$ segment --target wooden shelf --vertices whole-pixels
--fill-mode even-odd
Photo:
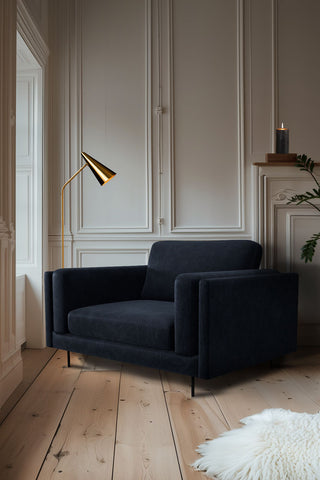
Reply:
[[[276,161],[272,162],[268,161],[269,162],[257,162],[253,163],[253,165],[258,166],[292,166],[296,166],[296,162],[284,162]]]
[[[268,166],[272,167],[277,166],[295,166],[296,168],[296,162],[282,162],[278,161],[272,162],[268,161],[270,162],[254,162],[253,165],[256,166]],[[315,166],[320,166],[320,162],[314,162]]]
[[[279,162],[282,163],[294,163],[294,165],[297,161],[297,153],[280,154],[278,153],[266,153],[265,157],[266,161],[266,162],[275,163]]]

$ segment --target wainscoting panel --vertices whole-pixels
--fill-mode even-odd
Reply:
[[[19,133],[19,142],[17,142],[16,148],[17,162],[18,164],[32,162],[32,158],[34,145],[32,132],[34,131],[28,127],[34,123],[33,117],[34,109],[33,105],[34,99],[34,77],[30,75],[21,73],[19,71],[19,76],[17,79],[17,115],[16,113],[17,121],[17,130]]]
[[[34,146],[35,132],[35,100],[36,76],[35,72],[29,73],[21,70],[27,66],[27,58],[23,58],[25,45],[18,35],[17,87],[16,96],[17,107],[16,112],[17,125],[16,126],[16,230],[17,234],[16,243],[16,260],[17,264],[30,264],[34,262],[34,250],[35,246],[34,229],[34,211],[35,207],[34,203],[35,155],[35,144]]]
[[[319,162],[319,138],[315,131],[319,131],[320,121],[319,115],[320,109],[320,96],[316,93],[319,89],[320,79],[320,59],[318,53],[318,47],[320,43],[320,29],[318,28],[320,15],[320,2],[315,0],[309,0],[305,2],[298,0],[277,0],[278,33],[278,75],[279,121],[285,122],[290,130],[290,152],[306,153]],[[298,31],[304,33],[298,35]]]
[[[76,249],[77,266],[82,267],[110,266],[133,265],[143,265],[147,264],[149,252],[147,249],[126,249],[122,248],[114,249],[106,249],[78,247]]]
[[[213,2],[209,0],[201,1],[201,7],[192,0],[172,0],[171,37],[171,136],[171,194],[172,232],[190,233],[242,231],[243,227],[243,193],[242,189],[243,163],[243,22],[243,2],[239,0],[228,1],[220,0]]]
[[[274,6],[274,0],[268,1],[245,0],[245,23],[246,27],[245,42],[245,144],[247,161],[253,162],[264,161],[266,152],[274,152],[274,134],[277,98],[276,93],[276,64],[277,50],[275,29],[276,25],[276,12]]]
[[[34,225],[33,213],[34,207],[33,196],[32,167],[26,167],[24,168],[17,166],[16,183],[17,194],[16,201],[16,223],[17,227],[16,250],[16,262],[20,264],[29,264],[34,262],[34,241],[33,237]]]
[[[78,233],[139,232],[148,232],[152,230],[151,217],[152,210],[151,179],[151,62],[151,9],[149,0],[108,0],[95,0],[88,2],[82,0],[80,19],[81,40],[78,45],[81,50],[80,81],[81,99],[81,148],[118,173],[104,188],[99,187],[95,178],[89,171],[85,171],[80,180],[80,203]]]

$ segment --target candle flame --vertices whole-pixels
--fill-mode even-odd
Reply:
[[[281,128],[284,128],[284,125],[282,121],[281,126]]]

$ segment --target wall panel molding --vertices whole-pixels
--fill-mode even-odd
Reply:
[[[245,17],[246,34],[245,45],[245,57],[246,79],[245,83],[246,101],[245,105],[246,141],[246,154],[248,166],[254,162],[261,162],[265,160],[265,153],[274,152],[274,134],[278,121],[278,67],[277,0],[259,3],[254,0],[246,0]]]
[[[20,191],[17,199],[17,223],[18,227],[17,234],[17,249],[16,260],[17,264],[33,264],[35,260],[34,250],[35,246],[34,235],[34,198],[32,168],[30,167],[19,168],[17,172],[17,189]]]
[[[98,224],[89,226],[85,224],[84,211],[84,176],[79,177],[77,183],[76,199],[73,204],[77,204],[77,212],[76,225],[74,231],[78,234],[86,234],[105,233],[110,234],[151,233],[153,230],[153,220],[152,165],[152,150],[151,133],[152,123],[151,66],[151,49],[152,51],[151,38],[152,21],[151,12],[151,0],[144,0],[144,7],[145,11],[144,20],[145,37],[144,38],[144,56],[145,70],[144,74],[145,96],[144,100],[145,104],[144,117],[145,117],[144,130],[144,167],[145,183],[143,187],[145,192],[141,208],[145,208],[145,218],[143,224],[129,225],[104,225]],[[84,127],[83,123],[84,115],[84,97],[83,74],[84,70],[83,61],[84,49],[83,28],[83,1],[77,4],[76,27],[76,43],[75,43],[77,63],[76,69],[78,82],[77,86],[80,100],[77,106],[77,117],[80,121],[77,140],[75,169],[80,168],[81,164],[80,154],[83,149],[84,141]],[[117,170],[116,165],[112,164],[112,158],[109,160],[100,160],[111,168]],[[120,189],[116,192],[119,194],[119,205],[122,200],[123,193]],[[105,206],[116,211],[116,205]],[[130,209],[130,205],[128,201],[128,212]],[[105,186],[106,190],[111,186]],[[112,182],[117,181],[117,177]],[[135,98],[130,100],[134,102]]]
[[[145,248],[106,248],[92,247],[76,246],[75,251],[76,263],[77,267],[100,266],[136,265],[147,264],[149,253],[149,249]]]
[[[234,207],[237,211],[237,221],[227,225],[213,225],[209,223],[197,226],[178,224],[177,215],[177,177],[175,163],[176,165],[176,149],[175,140],[176,136],[175,127],[175,86],[174,63],[174,25],[173,18],[174,0],[169,0],[168,18],[169,28],[169,53],[170,63],[169,67],[170,99],[170,157],[169,161],[170,167],[170,231],[172,233],[186,234],[190,233],[203,234],[209,233],[216,234],[240,233],[245,231],[244,213],[245,209],[244,188],[244,107],[244,21],[243,0],[237,0],[234,2],[236,13],[236,62],[237,66],[236,71],[236,103],[235,107],[237,120],[237,153],[236,164],[234,168],[236,175],[236,187],[237,193],[233,201]],[[193,172],[190,170],[190,185],[192,182]],[[194,169],[197,170],[197,162],[195,158]],[[219,202],[218,198],[214,199]]]
[[[154,93],[154,101],[153,112],[155,120],[155,127],[153,132],[154,144],[154,162],[157,168],[154,169],[154,174],[156,174],[157,184],[157,202],[156,206],[157,210],[154,221],[157,220],[157,226],[160,236],[163,234],[162,229],[164,214],[164,184],[163,180],[164,168],[164,150],[163,146],[164,140],[164,115],[168,112],[164,105],[163,84],[162,79],[164,67],[163,62],[163,38],[163,13],[164,3],[159,0],[153,2],[154,7],[152,40],[153,42],[153,66],[152,71],[155,81],[153,85]]]
[[[276,128],[280,126],[279,121],[279,95],[278,72],[278,0],[272,0],[272,117],[270,143],[271,148],[270,152],[274,152],[274,133]]]
[[[34,139],[32,133],[33,129],[29,126],[34,124],[34,97],[35,85],[34,76],[27,73],[18,72],[17,77],[17,98],[20,103],[17,107],[18,111],[17,119],[22,121],[23,125],[17,125],[17,128],[23,132],[23,137],[20,142],[17,143],[17,150],[16,154],[18,167],[21,165],[28,165],[32,160],[34,149]],[[27,93],[22,91],[27,88]],[[27,125],[27,130],[25,133],[25,128]]]

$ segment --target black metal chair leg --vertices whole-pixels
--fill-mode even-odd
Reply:
[[[67,367],[70,367],[70,351],[67,351]]]
[[[191,378],[191,397],[194,397],[195,395],[195,378],[193,375]]]

